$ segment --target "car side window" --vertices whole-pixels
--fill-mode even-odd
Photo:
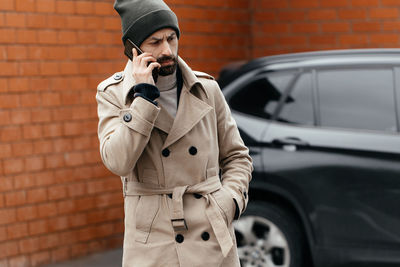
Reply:
[[[279,121],[298,124],[309,125],[314,125],[314,119],[312,99],[312,82],[310,73],[302,73],[298,78],[294,84],[292,89],[290,93],[286,99],[278,118]]]
[[[283,93],[287,88],[294,76],[293,72],[287,72],[279,73],[272,72],[260,75],[250,82],[246,84],[230,99],[229,104],[232,109],[251,115],[267,119],[271,118]]]
[[[319,92],[319,102],[321,126],[337,127],[342,128],[372,130],[396,132],[396,122],[394,96],[394,82],[392,69],[380,69],[352,69],[328,70],[318,71],[317,80],[317,84]]]

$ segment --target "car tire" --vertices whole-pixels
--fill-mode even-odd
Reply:
[[[305,240],[299,221],[288,210],[272,203],[256,201],[250,202],[245,213],[241,217],[241,218],[233,223],[235,230],[238,248],[238,253],[242,267],[303,267],[305,247]]]

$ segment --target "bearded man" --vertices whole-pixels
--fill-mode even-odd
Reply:
[[[128,61],[124,70],[115,74],[99,84],[96,98],[98,104],[100,152],[105,166],[112,172],[121,177],[123,185],[125,220],[125,229],[123,251],[123,267],[167,266],[175,267],[213,266],[240,267],[232,221],[239,218],[248,203],[248,186],[251,179],[252,162],[216,80],[207,74],[193,71],[178,55],[178,45],[180,34],[177,17],[162,0],[117,0],[114,5],[122,20],[123,43],[128,46],[130,41],[140,49],[132,48],[132,59]]]

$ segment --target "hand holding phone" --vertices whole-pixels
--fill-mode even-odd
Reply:
[[[129,39],[128,38],[125,42],[125,46],[124,53],[127,57],[133,61],[133,57],[136,56],[143,54],[143,51],[137,46]],[[155,67],[154,64],[153,64],[152,75],[155,84],[157,82],[158,76],[158,67]],[[154,62],[150,61],[149,60],[147,66],[148,68]],[[133,54],[134,48],[136,51],[136,55]]]

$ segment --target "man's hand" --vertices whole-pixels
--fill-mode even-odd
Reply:
[[[137,51],[134,47],[132,50],[133,57],[132,61],[133,65],[133,72],[132,74],[134,79],[137,84],[142,83],[146,83],[150,84],[155,85],[155,82],[152,75],[152,72],[154,68],[160,68],[161,66],[152,55],[151,53],[146,53],[148,52],[142,53],[144,54],[137,55]]]

